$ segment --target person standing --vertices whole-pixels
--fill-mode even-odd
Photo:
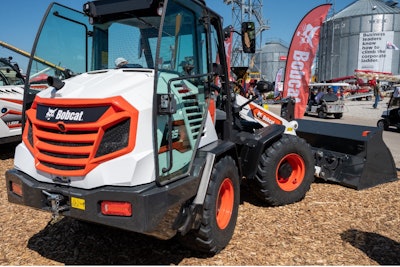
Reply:
[[[374,109],[376,109],[380,100],[380,82],[379,80],[375,80],[375,77],[373,80],[372,86],[373,84],[373,91],[375,99],[373,106]]]

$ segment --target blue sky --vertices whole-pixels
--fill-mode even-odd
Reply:
[[[40,24],[42,17],[48,6],[54,0],[18,0],[6,1],[2,0],[5,2],[0,9],[0,17],[2,21],[0,29],[0,40],[10,44],[20,49],[30,52],[35,36],[37,30]],[[288,0],[284,1],[268,0],[263,0],[263,9],[262,13],[264,21],[268,21],[270,29],[263,32],[263,41],[267,39],[281,39],[288,44],[290,43],[293,33],[299,22],[310,10],[319,5],[329,2],[334,3],[334,8],[336,13],[355,1],[356,0]],[[224,26],[232,25],[232,9],[230,5],[226,5],[223,0],[205,0],[208,5],[224,17]],[[13,56],[23,70],[26,66],[26,59],[0,46],[0,57],[4,57]],[[88,0],[55,0],[56,2],[81,11],[83,5]]]

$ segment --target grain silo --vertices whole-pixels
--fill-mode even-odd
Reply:
[[[369,70],[381,72],[390,72],[396,75],[399,74],[399,58],[400,50],[393,49],[400,44],[400,10],[397,6],[397,2],[393,1],[371,0],[359,0],[352,3],[342,10],[332,16],[325,21],[321,30],[319,51],[317,56],[318,62],[318,68],[316,72],[318,76],[318,80],[323,81],[354,74],[354,70]]]
[[[276,74],[280,68],[285,68],[286,61],[286,57],[288,53],[288,46],[284,44],[284,42],[280,40],[269,40],[261,49],[261,51],[257,52],[255,55],[254,65],[251,71],[254,72],[258,71],[261,72],[261,78],[264,80],[274,82]]]

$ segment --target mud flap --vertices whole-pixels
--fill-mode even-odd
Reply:
[[[380,184],[397,180],[397,172],[394,160],[390,151],[384,142],[382,136],[382,129],[375,127],[323,122],[307,120],[298,120],[299,127],[296,131],[297,135],[305,139],[311,145],[315,159],[316,171],[316,175],[324,180],[333,182],[359,190],[372,187]]]

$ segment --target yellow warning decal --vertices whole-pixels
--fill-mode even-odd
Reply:
[[[85,199],[78,198],[74,197],[71,197],[71,207],[74,208],[82,210],[85,210]]]

